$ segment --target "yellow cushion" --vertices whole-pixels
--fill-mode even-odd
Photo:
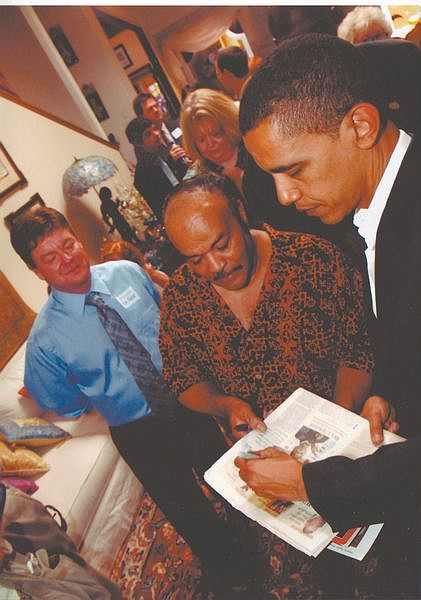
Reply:
[[[49,465],[35,452],[26,448],[21,447],[13,449],[9,448],[4,442],[0,441],[0,475],[29,476],[37,475],[47,472],[49,469]]]

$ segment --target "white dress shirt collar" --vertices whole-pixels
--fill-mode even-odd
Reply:
[[[366,242],[367,248],[365,252],[366,256],[373,308],[375,314],[377,315],[376,306],[375,281],[375,253],[376,237],[379,224],[388,199],[402,162],[408,148],[411,142],[411,137],[404,131],[400,130],[399,138],[380,181],[378,185],[368,208],[364,209],[357,209],[354,215],[353,221],[359,232]]]

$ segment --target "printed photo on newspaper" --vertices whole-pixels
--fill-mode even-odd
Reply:
[[[263,433],[252,431],[236,443],[205,472],[205,480],[234,507],[287,542],[310,556],[316,556],[331,543],[336,534],[308,502],[286,502],[259,497],[240,479],[234,460],[239,455],[272,446],[276,446],[303,462],[310,462],[338,454],[354,458],[369,454],[376,450],[370,439],[368,421],[353,413],[300,387],[266,418],[267,431]],[[344,532],[334,540],[331,549],[351,557],[361,560],[374,542],[381,528],[381,524]],[[384,435],[385,443],[403,441],[401,437],[386,431]]]

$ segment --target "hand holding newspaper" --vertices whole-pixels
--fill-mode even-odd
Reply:
[[[358,529],[347,535],[336,537],[330,526],[318,515],[309,502],[288,502],[259,497],[240,478],[234,463],[236,457],[274,445],[303,462],[311,462],[335,455],[343,455],[353,459],[372,453],[377,449],[371,442],[367,420],[300,387],[264,420],[268,430],[263,433],[251,431],[231,447],[204,475],[206,481],[235,508],[292,545],[310,556],[316,556],[334,539],[331,549],[361,560],[377,537],[382,525],[371,525],[362,532]],[[384,431],[384,444],[403,440],[400,436]]]

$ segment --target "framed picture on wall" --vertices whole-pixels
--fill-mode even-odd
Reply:
[[[94,113],[99,122],[101,122],[109,118],[109,115],[96,89],[92,83],[88,84],[84,84],[82,87],[82,91],[87,101]]]
[[[79,62],[78,56],[76,54],[73,48],[65,34],[63,30],[58,24],[49,28],[49,34],[56,48],[60,54],[66,65],[69,67]]]
[[[28,211],[31,211],[40,207],[45,206],[45,203],[41,196],[37,193],[31,196],[30,200],[23,205],[15,211],[8,214],[4,219],[6,226],[10,229],[12,225],[15,221],[20,216]]]
[[[4,200],[9,195],[18,188],[19,188],[27,184],[27,181],[10,156],[0,141],[0,201]]]
[[[118,44],[113,48],[116,55],[121,65],[124,69],[127,69],[133,65],[133,63],[124,45],[122,44]]]
[[[150,64],[144,66],[129,74],[129,77],[133,86],[138,93],[144,92],[145,93],[149,93],[150,86],[157,82],[155,78]]]

